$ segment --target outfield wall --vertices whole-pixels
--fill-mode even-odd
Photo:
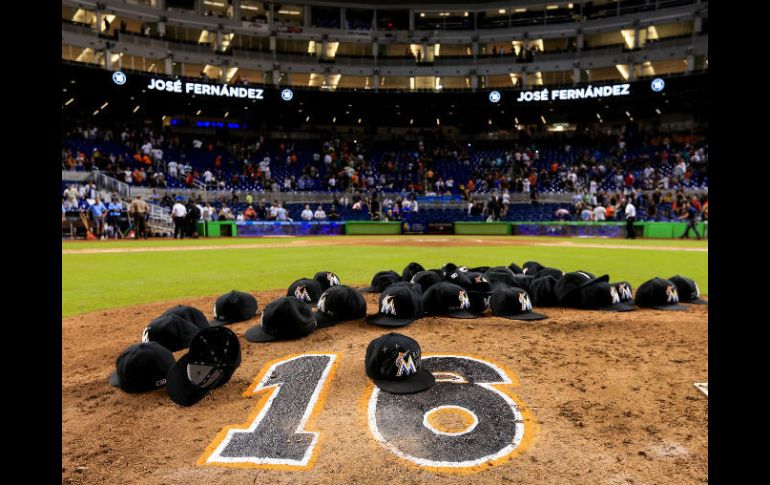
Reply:
[[[304,222],[276,222],[258,221],[238,222],[226,221],[224,222],[198,222],[198,232],[201,237],[250,237],[273,236],[342,235],[381,235],[426,234],[551,236],[625,238],[626,223],[622,222],[583,222],[579,221],[515,222],[478,222],[460,221],[444,224],[412,224],[404,222],[352,221]],[[637,237],[661,239],[668,239],[680,237],[686,229],[686,222],[636,222],[634,226]],[[702,238],[708,236],[708,223],[698,223],[698,230]],[[695,237],[691,230],[690,237]]]

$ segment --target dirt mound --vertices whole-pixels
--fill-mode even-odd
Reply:
[[[473,320],[425,317],[398,331],[419,340],[425,354],[470,355],[508,370],[515,384],[512,392],[536,422],[515,457],[470,475],[422,469],[399,458],[374,438],[367,423],[366,403],[373,388],[364,372],[365,345],[388,330],[354,321],[319,330],[300,341],[253,344],[241,338],[243,361],[232,380],[189,409],[173,405],[163,390],[142,394],[127,394],[106,383],[121,349],[139,340],[146,324],[169,307],[181,303],[195,306],[211,317],[215,296],[152,304],[126,309],[101,311],[65,319],[62,323],[62,437],[63,483],[189,484],[194,483],[240,484],[269,482],[274,484],[409,483],[634,483],[707,483],[708,401],[692,384],[708,379],[708,306],[689,305],[687,312],[645,310],[623,313],[538,308],[550,318],[527,323],[491,317]],[[305,427],[321,433],[311,466],[296,471],[199,465],[199,461],[223,428],[232,425],[246,426],[265,394],[244,395],[267,364],[287,356],[308,353],[337,353],[334,372],[328,378],[324,399]],[[431,417],[432,426],[459,433],[475,419],[460,411]],[[284,291],[256,293],[261,308]],[[260,319],[229,326],[240,336]],[[377,311],[377,295],[366,295],[370,314]]]

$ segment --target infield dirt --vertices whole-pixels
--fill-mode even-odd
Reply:
[[[322,329],[299,341],[252,344],[241,338],[246,329],[259,323],[259,318],[229,326],[241,339],[243,362],[230,381],[190,408],[175,406],[163,390],[142,394],[127,394],[106,383],[118,355],[125,346],[138,342],[147,323],[175,304],[192,304],[211,317],[216,295],[113,310],[99,311],[62,320],[62,450],[63,484],[232,484],[257,483],[286,484],[450,484],[546,483],[551,484],[688,484],[708,482],[708,399],[692,385],[708,379],[708,306],[688,305],[687,312],[640,310],[624,313],[536,308],[550,317],[544,321],[526,322],[491,317],[469,320],[427,317],[398,331],[419,340],[424,353],[475,355],[509,369],[521,382],[513,391],[537,422],[532,442],[519,455],[502,464],[468,475],[428,472],[406,463],[373,440],[361,404],[370,386],[363,364],[367,343],[388,331],[357,320]],[[338,352],[337,372],[330,381],[325,402],[307,429],[322,433],[315,465],[305,472],[213,467],[196,463],[223,426],[245,423],[259,399],[242,395],[267,362],[301,352]],[[285,291],[256,292],[260,308]],[[377,311],[377,294],[366,296],[369,315]]]

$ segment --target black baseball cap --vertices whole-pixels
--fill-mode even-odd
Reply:
[[[635,310],[635,307],[621,300],[620,293],[616,287],[605,281],[597,281],[593,284],[587,285],[581,288],[578,292],[580,296],[580,308],[608,311],[617,311],[619,312]]]
[[[524,273],[521,267],[514,263],[512,263],[508,265],[508,269],[509,269],[515,274],[524,274]]]
[[[510,286],[515,286],[515,276],[512,270],[505,266],[497,266],[488,269],[484,274],[487,279],[493,284],[499,284],[501,283]]]
[[[637,290],[635,300],[636,304],[641,307],[649,307],[660,310],[687,310],[685,306],[679,304],[679,297],[677,287],[674,283],[669,280],[656,277],[643,283]]]
[[[620,302],[632,305],[634,304],[633,297],[633,288],[629,282],[625,281],[610,283],[613,288],[615,288],[619,298]]]
[[[467,273],[460,271],[456,270],[448,274],[445,276],[445,281],[453,283],[466,289],[468,289],[471,284],[471,280]]]
[[[188,352],[178,360],[169,373],[166,388],[167,393],[174,402],[182,406],[189,406],[198,402],[213,389],[221,386],[228,382],[241,362],[241,352],[239,340],[234,332],[225,326],[214,326],[200,330],[193,339]]]
[[[602,282],[608,282],[610,276],[606,275],[596,278],[590,273],[583,271],[577,271],[564,274],[555,284],[554,289],[560,305],[568,307],[581,308],[582,301],[580,291],[584,287]]]
[[[543,314],[532,312],[532,304],[528,293],[521,288],[500,286],[492,294],[490,300],[490,305],[493,315],[515,320],[541,320],[548,317]]]
[[[341,284],[339,277],[335,273],[328,271],[322,271],[315,274],[313,278],[315,280],[319,283],[323,291],[327,290],[329,287]]]
[[[701,299],[699,287],[695,281],[689,278],[679,275],[675,275],[668,279],[676,285],[679,297],[681,302],[696,304],[703,304],[708,305],[708,301]]]
[[[477,266],[479,267],[475,267],[469,268],[469,271],[480,273],[483,273],[487,271],[490,267],[488,266]]]
[[[219,325],[230,324],[249,320],[258,314],[258,306],[256,298],[251,294],[239,291],[233,290],[217,298],[214,308],[214,319],[210,321],[210,325]]]
[[[172,352],[168,349],[156,342],[145,342],[132,345],[123,350],[116,360],[116,370],[109,376],[108,383],[126,392],[135,393],[150,391],[157,389],[166,385],[167,377],[175,362]]]
[[[415,292],[421,298],[423,292],[422,287],[418,284],[410,282],[404,281],[400,281],[388,286],[391,287],[395,286],[398,287],[404,287],[409,289]]]
[[[287,296],[293,296],[309,304],[316,304],[318,301],[323,291],[320,284],[315,279],[301,278],[292,283],[287,290]]]
[[[142,336],[142,342],[156,342],[173,352],[188,348],[193,338],[200,329],[192,322],[178,316],[172,313],[166,313],[151,321],[144,330]]]
[[[532,275],[535,278],[539,278],[547,276],[551,276],[557,279],[561,278],[565,274],[562,270],[555,268],[550,267],[546,267],[541,269]],[[588,274],[591,278],[595,278],[594,274],[587,272],[584,273]]]
[[[200,329],[210,326],[208,320],[202,311],[194,307],[185,305],[178,305],[165,311],[164,314],[173,314],[191,322]]]
[[[365,318],[369,324],[391,327],[401,327],[409,324],[423,315],[423,304],[422,299],[419,294],[413,289],[403,285],[391,285],[382,292],[379,299],[378,313]]]
[[[280,297],[271,302],[265,307],[260,324],[250,328],[245,333],[246,340],[253,342],[264,342],[276,340],[287,340],[301,338],[307,336],[318,327],[310,305],[294,297]]]
[[[372,278],[370,286],[362,288],[360,291],[365,292],[379,293],[392,284],[402,280],[401,279],[400,275],[394,271],[390,270],[377,272]]]
[[[446,278],[446,276],[456,271],[458,267],[456,264],[449,262],[443,265],[440,270],[441,272],[442,277]]]
[[[422,289],[423,293],[431,286],[442,281],[442,277],[438,273],[434,271],[429,270],[427,271],[421,271],[416,274],[412,277],[411,282],[420,285]]]
[[[532,281],[534,281],[535,277],[530,275],[520,274],[514,274],[513,282],[510,286],[519,288],[529,292]]]
[[[538,307],[549,307],[558,306],[559,302],[555,290],[555,286],[558,280],[552,276],[545,276],[545,277],[533,279],[530,283],[528,292],[534,305]]]
[[[411,262],[406,266],[402,272],[402,276],[401,277],[402,281],[411,281],[412,277],[416,274],[425,270],[423,266],[415,262]]]
[[[545,267],[538,262],[534,261],[526,261],[522,266],[522,270],[523,274],[533,275]]]
[[[326,327],[334,325],[340,322],[362,318],[366,317],[366,302],[362,294],[353,288],[343,285],[337,285],[331,287],[324,292],[318,301],[317,307],[318,311],[313,314],[318,327]]]
[[[422,367],[421,362],[421,349],[419,343],[410,337],[396,333],[389,333],[371,341],[367,348],[365,359],[365,368],[367,376],[371,378],[377,387],[386,392],[401,394],[420,392],[431,388],[435,383],[435,379],[432,373]]]
[[[426,314],[433,315],[444,315],[456,318],[476,318],[477,316],[470,311],[471,307],[470,298],[467,290],[460,286],[447,281],[445,281],[430,287],[423,296],[423,304]]]

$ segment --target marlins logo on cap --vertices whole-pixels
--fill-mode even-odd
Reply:
[[[470,300],[466,292],[464,290],[459,292],[458,293],[458,297],[460,304],[460,309],[465,309],[470,308]]]
[[[341,284],[340,283],[340,281],[338,277],[333,273],[329,272],[328,274],[327,272],[327,279],[329,282],[329,286],[333,286]]]
[[[297,298],[309,303],[313,300],[312,299],[305,286],[301,285],[296,288],[295,287],[294,296]]]
[[[676,287],[673,285],[668,285],[666,289],[667,301],[669,303],[678,303],[679,301],[678,293]]]
[[[321,312],[326,312],[325,305],[326,305],[326,301],[327,293],[323,293],[320,298],[317,305],[317,309]]]
[[[622,300],[627,300],[632,299],[633,295],[631,289],[628,284],[622,283],[617,286],[617,288],[620,292],[620,296]]]
[[[410,351],[400,352],[395,360],[394,364],[397,369],[396,375],[397,377],[410,375],[418,372],[416,364],[419,364],[419,354],[417,354],[413,357],[409,355]]]
[[[522,292],[518,294],[519,301],[521,304],[521,311],[523,312],[527,312],[532,310],[532,305],[529,297],[527,293],[526,292]]]
[[[395,306],[394,295],[388,295],[383,298],[380,313],[385,314],[395,315],[397,314]]]

